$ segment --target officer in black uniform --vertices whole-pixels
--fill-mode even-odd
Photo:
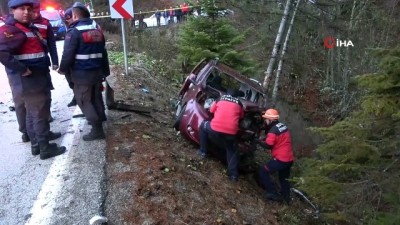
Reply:
[[[103,32],[97,24],[90,17],[89,11],[81,2],[75,2],[72,8],[73,14],[73,21],[65,38],[64,50],[60,66],[59,73],[64,74],[71,69],[71,77],[74,84],[74,95],[79,106],[85,116],[92,126],[91,132],[83,136],[83,140],[88,141],[105,138],[102,123],[106,119],[104,103],[102,97],[102,82],[110,73],[107,50],[105,48],[105,40]]]
[[[47,105],[49,95],[48,94],[52,86],[49,77],[49,65],[46,56],[46,52],[37,35],[38,29],[31,24],[32,10],[32,0],[9,0],[8,5],[13,16],[8,18],[4,25],[0,27],[0,62],[5,66],[11,88],[14,101],[18,103],[20,99],[26,110],[26,126],[28,134],[30,138],[32,154],[36,155],[40,154],[40,159],[45,159],[59,155],[65,152],[65,146],[58,147],[57,144],[49,144],[48,136],[49,134],[49,121],[48,123],[49,112]]]
[[[69,29],[70,25],[73,21],[72,14],[72,8],[68,8],[66,11],[65,9],[64,18],[66,26],[66,33],[70,31],[72,29]],[[72,73],[68,70],[69,71],[65,71],[65,76],[69,86],[73,91],[74,84],[72,81],[71,74]],[[67,105],[69,107],[76,106],[77,104],[75,97],[74,95],[72,99]]]

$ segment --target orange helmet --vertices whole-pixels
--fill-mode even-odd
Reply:
[[[263,118],[273,120],[278,120],[279,118],[279,112],[275,109],[269,109],[263,114],[265,115],[262,115]]]

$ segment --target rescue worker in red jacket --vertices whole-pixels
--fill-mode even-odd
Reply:
[[[203,121],[200,127],[200,148],[197,152],[201,158],[205,158],[207,153],[208,141],[208,135],[214,136],[217,140],[221,141],[226,153],[228,172],[228,176],[230,180],[235,182],[238,181],[238,167],[239,159],[237,150],[236,135],[239,130],[239,121],[244,115],[243,105],[238,98],[241,94],[240,91],[229,89],[226,95],[221,96],[219,100],[215,101],[210,108],[210,112],[214,114],[212,121]]]
[[[73,21],[70,25],[67,33],[65,39],[64,49],[59,70],[60,74],[64,74],[71,69],[71,77],[74,84],[74,95],[79,106],[92,127],[91,132],[83,136],[83,141],[90,141],[105,138],[105,134],[103,129],[102,122],[106,120],[105,108],[102,96],[102,82],[110,73],[108,55],[105,46],[105,38],[103,32],[94,20],[90,19],[90,14],[88,9],[80,2],[76,2],[72,7],[72,13]]]
[[[8,5],[13,16],[8,18],[4,25],[0,27],[0,62],[5,66],[9,81],[14,101],[18,105],[20,101],[26,110],[26,127],[31,143],[31,151],[34,156],[40,154],[40,159],[45,159],[59,155],[65,152],[65,147],[58,147],[56,143],[49,144],[49,124],[48,119],[49,115],[49,111],[47,107],[49,94],[48,93],[52,87],[49,77],[49,66],[45,50],[37,35],[38,29],[31,24],[32,0],[9,0]]]
[[[285,124],[279,122],[279,112],[275,109],[268,109],[262,117],[265,119],[266,126],[266,138],[263,145],[271,150],[272,159],[259,168],[259,180],[262,186],[266,191],[264,195],[265,200],[280,201],[282,197],[288,204],[290,200],[290,184],[288,180],[294,159],[291,142],[291,138],[289,130]],[[270,175],[278,171],[281,192],[278,195],[278,193]]]

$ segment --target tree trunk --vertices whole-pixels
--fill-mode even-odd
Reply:
[[[6,0],[0,2],[0,14],[1,16],[5,16],[9,13],[8,6],[8,1],[4,1]]]
[[[347,98],[349,82],[350,70],[349,66],[350,64],[349,60],[350,60],[349,54],[350,56],[349,48],[346,48],[345,51],[345,56],[343,74],[343,83],[344,99],[346,99]],[[347,35],[350,36],[351,36],[352,30],[353,30],[354,18],[357,2],[357,0],[354,0],[353,3],[350,19]]]
[[[281,42],[285,28],[287,20],[290,10],[291,0],[287,0],[286,3],[283,16],[279,27],[274,46],[267,70],[265,73],[265,79],[264,77],[263,87],[265,88],[266,92],[268,91],[268,87],[272,74],[275,64],[276,58],[278,54],[280,48]]]
[[[291,33],[295,18],[297,10],[299,6],[301,0],[297,0],[296,6],[295,7],[293,13],[288,29],[283,46],[280,59],[278,65],[278,67],[275,80],[272,96],[272,105],[275,106],[276,102],[277,95],[279,83],[279,80],[282,69],[283,61],[287,48]]]

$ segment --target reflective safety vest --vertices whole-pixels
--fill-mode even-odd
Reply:
[[[22,61],[25,65],[29,66],[40,67],[48,67],[47,62],[45,57],[46,55],[42,45],[39,39],[29,27],[27,27],[19,23],[15,23],[15,27],[19,28],[20,30],[24,32],[28,39],[27,40],[19,49],[14,55],[13,55],[15,59]]]
[[[43,18],[41,18],[40,21],[36,21],[34,22],[34,26],[37,27],[41,36],[41,37],[46,44],[47,44],[48,32],[49,24],[50,24],[48,20]]]
[[[94,20],[91,24],[79,24],[75,28],[80,32],[81,36],[82,45],[80,45],[75,56],[75,62],[74,69],[91,69],[98,68],[102,67],[104,54],[103,56],[105,39],[102,30],[98,26]]]

